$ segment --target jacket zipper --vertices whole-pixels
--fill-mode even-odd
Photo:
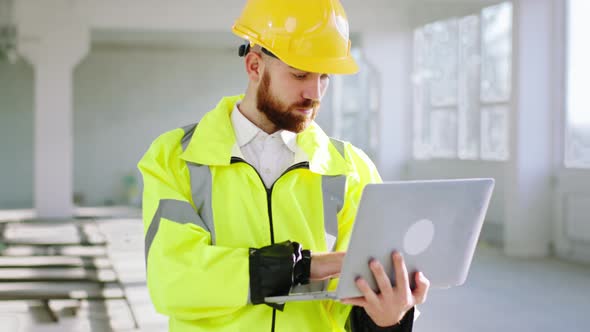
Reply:
[[[260,174],[256,169],[256,168],[243,159],[239,157],[231,157],[231,164],[238,163],[244,163],[250,166],[255,171],[259,178],[267,194],[267,208],[269,220],[271,244],[275,244],[274,237],[274,231],[272,213],[272,191],[277,181],[286,174],[291,171],[298,169],[305,169],[309,168],[309,162],[300,162],[291,166],[284,171],[271,186],[270,188],[266,188],[266,186]]]
[[[300,162],[291,166],[284,171],[275,181],[270,188],[266,188],[266,186],[260,174],[256,169],[256,168],[243,159],[239,157],[231,157],[230,164],[239,163],[244,163],[248,165],[254,169],[267,193],[267,208],[269,220],[271,244],[274,244],[274,231],[272,213],[272,191],[277,181],[283,176],[289,172],[298,169],[309,168],[309,162]],[[275,332],[276,313],[276,309],[273,307],[271,332]]]

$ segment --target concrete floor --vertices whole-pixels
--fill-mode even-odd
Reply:
[[[507,258],[496,248],[481,243],[478,249],[466,284],[460,287],[447,290],[432,290],[428,302],[420,307],[421,315],[416,323],[414,331],[419,332],[437,331],[442,332],[533,331],[537,332],[552,331],[585,332],[590,331],[590,266],[577,265],[553,259],[534,259],[530,260]],[[151,305],[145,284],[142,226],[139,218],[128,217],[102,221],[99,226],[109,240],[112,261],[125,287],[133,312],[124,300],[113,300],[105,302],[84,302],[75,316],[71,311],[72,303],[60,302],[53,303],[60,314],[60,322],[53,323],[41,308],[18,302],[0,302],[0,330],[8,332],[57,332],[164,331],[168,330],[166,317],[157,314]],[[132,312],[139,323],[139,329],[134,327]]]
[[[430,292],[428,300],[420,309],[422,314],[416,323],[415,332],[429,331],[446,332],[466,331],[490,332],[494,331],[545,332],[554,331],[585,332],[590,331],[590,266],[578,265],[554,259],[518,259],[505,257],[499,249],[480,244],[474,259],[468,280],[463,286],[447,290],[434,290]]]

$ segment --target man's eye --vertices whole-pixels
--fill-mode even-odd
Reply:
[[[293,74],[293,76],[297,79],[301,80],[306,78],[307,76],[307,74]]]

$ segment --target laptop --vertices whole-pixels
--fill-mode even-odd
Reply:
[[[413,272],[421,270],[430,281],[432,289],[442,289],[460,285],[465,282],[489,204],[494,186],[493,178],[446,180],[385,182],[378,184],[369,184],[364,188],[353,228],[349,245],[335,291],[327,291],[328,282],[318,282],[293,287],[289,295],[266,297],[265,301],[271,303],[332,299],[336,300],[362,296],[354,281],[359,276],[363,277],[376,292],[379,288],[368,266],[371,257],[379,260],[395,285],[391,255],[392,251],[399,251],[403,256],[409,273],[413,276]]]

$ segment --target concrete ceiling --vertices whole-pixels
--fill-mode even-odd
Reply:
[[[96,45],[125,46],[204,48],[234,48],[242,42],[230,32],[231,23],[238,15],[245,0],[217,0],[215,6],[211,3],[192,0],[175,0],[165,5],[159,2],[149,1],[130,0],[126,1],[128,8],[121,7],[115,12],[110,12],[106,9],[116,7],[111,0],[106,0],[98,2],[90,2],[90,11],[92,17],[91,32],[92,43]],[[439,7],[443,4],[456,5],[462,4],[469,5],[481,5],[502,2],[498,0],[363,0],[341,0],[348,12],[352,28],[362,29],[376,24],[377,21],[385,21],[397,11],[408,9],[408,5],[419,11],[428,10],[428,6]],[[162,11],[168,11],[167,16],[176,18],[175,22],[162,18]],[[125,27],[119,20],[131,22]],[[152,21],[159,23],[150,27]],[[199,14],[191,15],[186,12]],[[187,23],[174,23],[182,21]],[[158,21],[159,16],[163,21]]]

